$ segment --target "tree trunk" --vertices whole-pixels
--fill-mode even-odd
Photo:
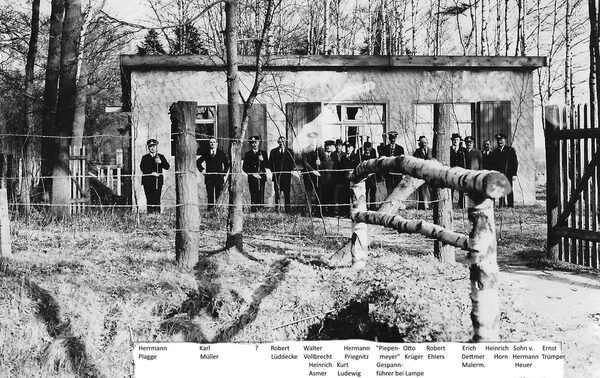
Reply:
[[[483,56],[489,53],[489,49],[487,47],[488,42],[487,39],[487,13],[486,15],[487,10],[485,2],[487,0],[481,0],[481,55]]]
[[[56,125],[56,110],[58,95],[58,86],[60,65],[61,47],[61,38],[63,25],[64,11],[64,0],[52,0],[52,4],[50,20],[50,34],[46,69],[42,117],[42,135],[49,136],[55,135]],[[55,153],[57,146],[56,140],[48,139],[42,139],[41,146],[42,161],[41,168],[41,173],[42,177],[48,177],[51,175]],[[49,185],[51,180],[44,179]]]
[[[416,28],[415,23],[416,15],[415,0],[411,0],[411,24],[412,34],[411,38],[412,46],[412,55],[416,55]]]
[[[240,118],[238,102],[239,94],[238,60],[237,47],[237,28],[238,6],[237,0],[226,1],[225,9],[226,13],[226,27],[225,31],[227,58],[227,78],[228,100],[229,131],[230,143],[229,149],[231,160],[231,170],[229,191],[228,227],[226,245],[227,248],[235,248],[241,252],[243,248],[243,224],[244,220],[243,213],[242,182],[242,161],[241,157],[242,143],[240,139]]]
[[[598,24],[595,0],[588,0],[588,4],[590,28],[590,40],[589,44],[590,58],[589,71],[590,69],[588,85],[589,86],[590,116],[590,123],[589,127],[594,128],[595,124],[596,116],[595,112],[598,108],[596,79],[597,75],[596,66],[596,55],[598,47]]]
[[[517,16],[517,24],[516,41],[515,52],[515,56],[519,56],[520,42],[522,23],[521,24],[522,13],[522,0],[516,0],[517,8],[518,11]]]
[[[433,157],[445,165],[449,165],[450,161],[450,140],[453,108],[451,104],[434,104],[434,122]],[[434,223],[451,231],[453,230],[452,209],[452,198],[450,189],[434,188],[432,191],[432,197],[434,216]],[[453,246],[445,245],[439,241],[435,241],[434,248],[434,255],[443,262],[455,263],[455,252]]]
[[[502,21],[501,14],[501,2],[500,0],[496,0],[496,18],[495,39],[495,55],[498,56],[500,55],[501,41],[501,23],[502,25],[501,19]]]
[[[77,85],[75,99],[75,105],[73,127],[73,140],[72,145],[76,151],[80,151],[83,146],[83,136],[85,128],[85,112],[87,96],[87,84],[88,78],[87,65],[85,58],[81,57],[80,67],[78,75]]]
[[[200,221],[198,208],[195,204],[198,198],[198,186],[196,172],[196,141],[194,137],[194,125],[196,113],[196,102],[186,102],[180,101],[170,106],[171,121],[176,130],[176,150],[175,159],[177,208],[176,209],[176,236],[175,240],[176,260],[180,267],[191,269],[198,263],[198,235]]]
[[[77,62],[82,23],[81,5],[80,0],[65,0],[65,15],[62,34],[60,68],[59,91],[57,105],[57,123],[56,136],[58,136],[56,154],[54,158],[53,173],[52,196],[53,212],[59,217],[63,217],[69,213],[70,194],[69,153],[70,138],[73,132],[73,126],[77,77]]]
[[[35,134],[35,120],[33,112],[33,100],[34,68],[37,51],[39,28],[39,16],[40,0],[33,0],[32,6],[31,33],[28,49],[25,73],[25,101],[24,105],[25,119],[25,132],[27,135],[24,140],[23,153],[24,176],[22,181],[21,194],[21,202],[26,213],[29,214],[30,210],[30,194],[33,181],[34,157],[34,144],[30,135]]]
[[[565,69],[564,88],[565,104],[568,108],[572,105],[571,98],[571,66],[572,60],[571,53],[570,24],[570,0],[566,0],[565,3]]]
[[[510,42],[508,32],[508,18],[509,0],[505,0],[504,15],[504,22],[505,52],[505,56],[508,56],[509,51],[510,47]]]
[[[322,53],[325,55],[329,55],[330,51],[329,50],[329,28],[330,24],[329,19],[329,9],[330,3],[329,5],[330,0],[325,0],[324,3],[324,20],[323,31],[324,35],[323,48]]]

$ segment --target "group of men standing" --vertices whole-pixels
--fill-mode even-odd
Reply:
[[[479,150],[474,147],[474,138],[470,136],[464,138],[465,147],[461,145],[462,138],[459,133],[454,133],[451,138],[452,144],[450,154],[450,167],[456,166],[474,170],[495,170],[504,174],[508,179],[512,188],[513,182],[516,178],[518,169],[518,160],[516,152],[514,148],[506,144],[507,135],[501,133],[496,134],[497,148],[493,150],[491,148],[491,143],[488,139],[483,142],[483,151]],[[512,190],[506,198],[501,198],[499,201],[499,207],[514,207],[514,196]],[[464,207],[464,194],[459,192],[457,207],[460,208]]]
[[[308,147],[302,151],[302,173],[308,208],[325,216],[340,215],[350,215],[350,191],[347,176],[360,162],[379,157],[369,140],[356,152],[354,143],[340,139],[325,141],[322,148],[316,144],[318,134],[313,132],[308,135],[310,143]],[[260,149],[260,135],[249,138],[250,148],[244,155],[242,169],[247,174],[251,201],[251,211],[256,213],[264,204],[264,194],[268,168],[272,172],[276,204],[280,204],[282,192],[286,212],[291,212],[291,175],[297,168],[294,152],[288,147],[286,138],[282,136],[277,139],[278,146],[269,152]],[[490,140],[483,141],[483,151],[474,148],[474,138],[470,136],[465,137],[463,147],[461,135],[455,132],[451,137],[452,143],[450,150],[450,166],[476,170],[496,170],[505,174],[511,183],[517,177],[518,161],[515,149],[506,145],[506,134],[496,134],[497,148],[492,151]],[[209,138],[209,150],[197,159],[197,169],[204,173],[209,210],[213,209],[219,199],[230,164],[225,152],[219,148],[216,138]],[[148,204],[148,213],[160,212],[160,195],[163,183],[162,170],[168,170],[170,166],[164,155],[157,153],[158,140],[150,139],[147,143],[149,153],[143,156],[140,167],[143,174],[142,183]],[[378,146],[379,156],[391,157],[404,155],[404,148],[396,143],[397,132],[393,131],[387,134],[389,143]],[[366,178],[366,196],[369,209],[376,210],[377,175],[373,174]],[[431,159],[431,154],[426,136],[421,136],[413,156],[422,159]],[[383,176],[386,184],[387,193],[389,196],[402,179],[401,174],[390,173]],[[418,209],[425,209],[429,198],[429,190],[425,184],[418,191]],[[514,207],[514,197],[511,191],[506,200],[500,199],[499,206]],[[459,191],[457,207],[464,207],[464,195]]]

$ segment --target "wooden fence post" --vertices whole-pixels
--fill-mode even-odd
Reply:
[[[185,102],[181,101],[171,105],[170,109],[171,121],[176,130],[175,141],[176,201],[176,238],[175,242],[176,254],[176,261],[180,267],[193,268],[198,262],[199,213],[198,202],[198,190],[195,159],[197,149],[195,137],[195,120],[197,107],[196,102]]]
[[[470,250],[467,255],[470,266],[471,293],[472,307],[471,318],[473,326],[473,341],[499,341],[499,317],[498,284],[497,246],[493,206],[493,200],[480,195],[472,194],[468,198],[469,207],[468,216],[472,227],[469,236],[469,244]]]
[[[443,164],[449,165],[450,161],[450,135],[452,120],[453,108],[453,104],[434,104],[434,120],[433,157]],[[432,188],[433,212],[434,223],[450,230],[453,230],[452,210],[452,198],[450,189],[440,188]],[[434,243],[434,254],[441,262],[455,263],[455,251],[453,246],[445,245],[440,241],[436,240]]]
[[[7,190],[5,185],[0,186],[0,257],[7,257],[11,255],[10,224],[10,219],[8,211]]]
[[[560,166],[559,162],[560,156],[560,151],[559,142],[554,135],[554,131],[559,129],[560,123],[560,115],[558,107],[554,105],[552,106],[547,106],[545,112],[545,138],[546,160],[546,188],[547,228],[547,258],[559,259],[559,247],[560,237],[555,234],[554,229],[557,225],[559,213],[560,189]]]
[[[352,262],[352,266],[356,269],[364,269],[366,265],[366,261],[368,254],[368,247],[369,243],[368,238],[368,225],[363,222],[357,222],[353,221],[352,224],[351,250]],[[351,212],[361,211],[367,211],[366,194],[366,188],[365,181],[361,180],[360,182],[356,183],[351,182],[352,207]]]

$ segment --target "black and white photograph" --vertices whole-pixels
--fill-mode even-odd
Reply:
[[[437,359],[453,359],[460,376],[540,377],[546,363],[565,363],[552,377],[600,377],[600,11],[596,0],[2,0],[0,18],[0,377],[152,377],[138,368],[166,365],[157,345],[199,344],[200,351],[227,344],[266,346],[272,358],[239,376],[360,376],[456,376],[448,371],[425,369]],[[313,351],[346,339],[349,351],[369,341],[404,349],[398,363],[360,372],[357,355],[306,355],[288,372],[280,360],[290,344],[311,342],[297,350]],[[231,356],[204,353],[199,365],[201,376],[224,377],[214,366],[231,366]],[[504,345],[544,341],[539,353],[503,352]],[[463,355],[443,355],[449,343],[462,343]],[[241,372],[253,356],[244,354],[237,363]],[[505,359],[511,370],[492,369]]]

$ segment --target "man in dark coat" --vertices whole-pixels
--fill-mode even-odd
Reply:
[[[335,173],[334,177],[335,183],[335,189],[334,200],[336,207],[336,212],[339,213],[343,210],[342,209],[345,187],[345,172],[341,171]],[[335,150],[333,153],[337,166],[340,166],[342,157],[345,155],[345,149],[343,140],[338,138],[335,142]]]
[[[465,161],[465,168],[475,170],[481,170],[483,165],[482,156],[482,152],[474,147],[474,139],[471,135],[464,138],[466,146],[465,154],[466,152]]]
[[[158,140],[154,139],[149,139],[147,142],[148,154],[142,156],[140,167],[142,174],[142,182],[147,202],[147,210],[148,214],[157,213],[161,213],[160,200],[163,183],[163,170],[168,170],[170,166],[164,155],[157,153]]]
[[[320,162],[321,162],[319,170],[320,176],[320,197],[322,206],[322,214],[326,216],[330,216],[334,215],[336,176],[335,170],[340,168],[334,155],[335,147],[335,142],[332,140],[328,140],[324,142],[325,151],[321,153]]]
[[[459,133],[453,133],[451,137],[452,144],[450,150],[450,167],[459,167],[466,168],[466,152],[465,148],[461,146],[461,142],[462,138]],[[458,198],[457,208],[460,209],[464,207],[464,193],[459,191]],[[454,189],[452,192],[452,198],[454,198]]]
[[[420,136],[418,142],[418,148],[414,151],[413,156],[422,159],[427,160],[431,159],[431,151],[428,147],[428,139],[424,136]],[[430,199],[430,194],[428,185],[425,183],[419,187],[417,191],[418,202],[417,209],[420,210],[428,210],[428,202]]]
[[[343,205],[341,211],[344,216],[350,216],[350,203],[351,199],[350,190],[350,183],[348,179],[348,174],[356,168],[360,162],[360,157],[354,152],[355,148],[354,144],[348,141],[344,143],[345,149],[345,153],[342,157],[340,163],[339,169],[343,170],[344,183],[344,187],[342,201]]]
[[[267,152],[259,149],[260,136],[254,136],[249,139],[251,148],[245,155],[243,162],[242,169],[248,176],[248,182],[251,198],[251,212],[256,212],[264,203],[264,191],[266,180],[266,169],[268,166],[268,161]]]
[[[377,186],[377,179],[376,174],[372,173],[367,177],[365,181],[366,187],[366,196],[368,208],[370,210],[377,210],[376,198]],[[376,159],[377,157],[375,149],[372,146],[371,142],[368,141],[363,143],[363,148],[360,153],[360,162],[372,159]]]
[[[485,170],[494,170],[492,158],[491,142],[489,140],[485,140],[483,143],[482,160],[482,169]]]
[[[204,162],[206,166],[206,171],[204,175],[208,202],[208,211],[213,210],[214,206],[218,201],[223,188],[225,175],[229,169],[229,162],[225,153],[225,152],[217,148],[217,140],[214,138],[210,138],[209,143],[209,151],[199,157],[196,162],[197,168],[200,172],[204,172],[204,167],[202,163]]]
[[[398,156],[404,155],[404,150],[402,146],[396,144],[396,139],[398,134],[395,130],[388,133],[389,143],[381,149],[381,156],[393,157]],[[387,191],[388,197],[394,189],[402,179],[402,174],[396,173],[388,174],[390,173],[384,175]]]
[[[314,132],[310,132],[307,136],[309,145],[302,150],[302,163],[303,167],[302,172],[302,177],[305,189],[307,210],[307,214],[317,209],[312,209],[312,204],[314,203],[318,205],[320,203],[319,192],[319,178],[320,174],[318,171],[321,163],[320,158],[321,151],[317,145],[317,141],[318,133]]]
[[[500,198],[499,203],[500,207],[514,207],[513,181],[517,178],[518,164],[518,160],[516,152],[514,148],[506,145],[506,141],[507,135],[500,133],[495,135],[497,142],[497,146],[492,155],[492,159],[494,168],[505,175],[508,179],[511,185],[511,191],[508,195],[506,201],[505,198]]]
[[[273,179],[275,195],[275,201],[278,206],[280,202],[280,191],[284,193],[285,212],[288,213],[291,211],[290,204],[291,177],[291,173],[295,168],[295,163],[293,151],[287,147],[286,137],[280,136],[277,141],[279,147],[275,148],[271,150],[268,165],[273,174]]]

